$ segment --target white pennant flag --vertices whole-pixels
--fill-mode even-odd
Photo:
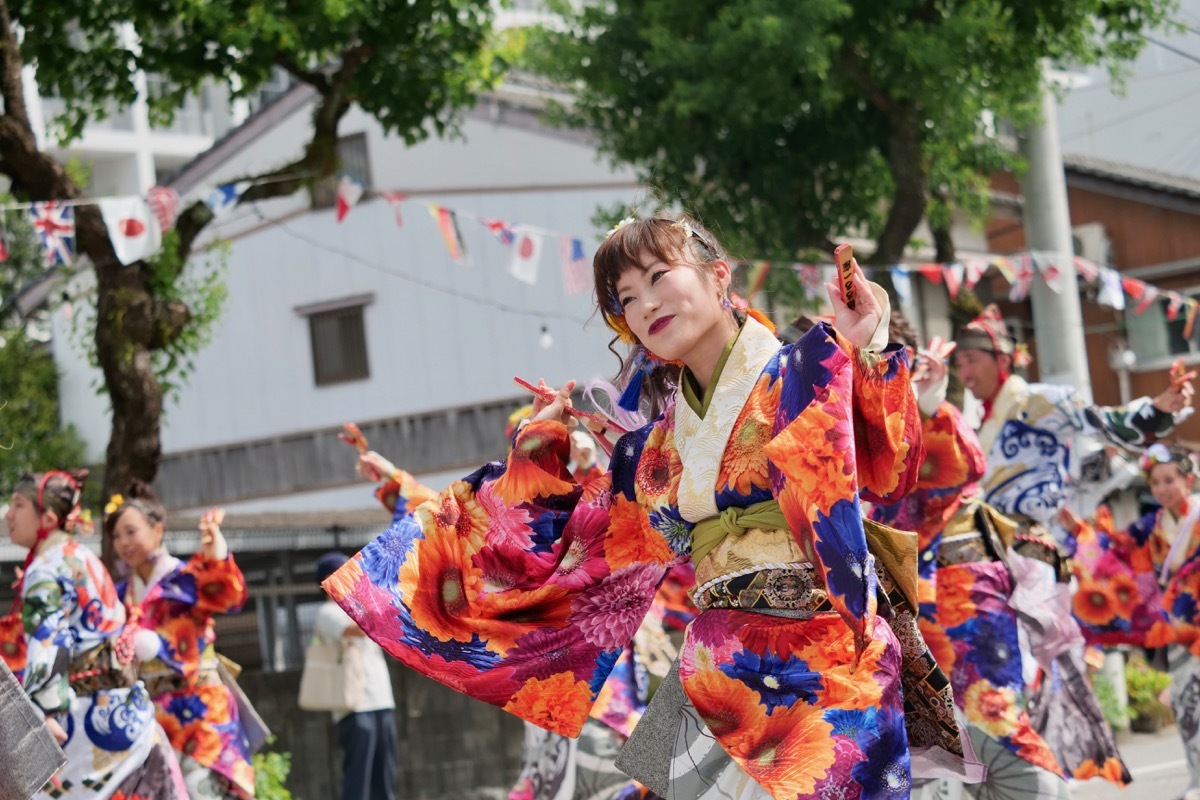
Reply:
[[[1106,267],[1100,267],[1100,288],[1096,297],[1096,302],[1117,310],[1125,310],[1125,296],[1120,273]]]
[[[897,297],[901,306],[906,306],[911,305],[913,296],[911,276],[909,271],[906,267],[899,265],[893,265],[890,269],[890,274]]]
[[[989,261],[984,258],[969,258],[964,260],[964,285],[969,289],[973,289],[986,273],[990,265]]]
[[[515,226],[512,230],[516,235],[509,271],[517,279],[530,285],[536,285],[539,265],[543,244],[543,236]]]
[[[965,277],[965,266],[961,263],[956,262],[944,266],[943,273],[944,281],[951,298],[956,299],[959,293]]]
[[[150,257],[161,249],[161,230],[157,219],[146,200],[140,197],[131,196],[102,200],[98,203],[112,243],[118,259],[125,265]]]

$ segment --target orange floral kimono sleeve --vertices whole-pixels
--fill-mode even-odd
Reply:
[[[890,349],[880,356],[856,348],[823,323],[781,353],[778,369],[782,385],[772,439],[764,449],[771,464],[775,496],[790,527],[822,576],[832,604],[854,633],[859,654],[873,630],[876,607],[876,579],[863,525],[860,496],[880,502],[896,501],[914,485],[922,453],[919,412],[911,387],[904,349]]]
[[[635,501],[632,476],[650,427],[627,435],[618,442],[610,473],[590,482],[585,492],[568,471],[569,443],[564,424],[535,420],[519,431],[507,460],[487,465],[401,518],[325,582],[324,587],[370,637],[405,665],[450,687],[501,708],[543,728],[570,736],[577,736],[605,680],[642,621],[667,570],[682,559],[650,525],[647,512]]]
[[[244,576],[231,554],[223,559],[208,559],[198,552],[182,568],[185,586],[189,576],[193,582],[194,608],[205,614],[223,614],[239,612],[247,599],[248,595]]]
[[[422,484],[406,471],[401,469],[395,469],[388,480],[376,489],[375,496],[385,508],[393,514],[393,519],[398,519],[409,513],[419,505],[436,496],[437,492]]]
[[[889,503],[904,497],[916,484],[925,453],[923,444],[921,418],[916,398],[911,386],[906,351],[896,344],[879,354],[856,347],[839,335],[838,346],[852,358],[853,370],[854,421],[856,464],[860,493],[868,502]]]

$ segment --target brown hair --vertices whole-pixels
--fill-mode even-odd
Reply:
[[[56,514],[58,528],[66,531],[72,512],[78,507],[84,486],[90,473],[87,469],[23,473],[13,491],[22,494],[32,502],[38,514],[51,510]],[[39,501],[39,486],[41,496]]]
[[[148,521],[152,525],[165,522],[166,514],[164,506],[149,484],[139,479],[133,479],[123,495],[121,504],[104,518],[104,533],[111,535],[120,517],[130,508],[138,510]]]
[[[911,323],[896,309],[892,309],[889,324],[889,341],[900,343],[911,348],[915,351],[920,348],[918,333]]]
[[[664,263],[684,263],[706,274],[708,265],[718,261],[730,261],[731,257],[712,233],[693,217],[681,213],[661,212],[648,218],[627,220],[610,232],[593,259],[594,286],[597,306],[606,324],[618,334],[608,346],[622,363],[614,382],[624,388],[641,365],[634,359],[639,343],[628,327],[616,288],[622,274],[629,269],[644,271],[642,260],[647,254]],[[641,393],[643,404],[649,404],[647,419],[653,419],[661,414],[679,382],[681,367],[677,364],[661,364],[653,368],[644,378]],[[634,348],[624,356],[612,346],[621,340]]]

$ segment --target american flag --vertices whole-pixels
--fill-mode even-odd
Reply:
[[[147,191],[146,200],[159,223],[162,231],[168,231],[173,227],[177,216],[180,203],[180,197],[177,191],[171,188],[159,186],[155,186]]]
[[[44,254],[44,262],[46,266],[69,265],[73,259],[75,240],[75,226],[72,207],[56,201],[34,202],[28,211],[32,225],[40,238]]]
[[[570,295],[578,294],[587,291],[591,286],[591,269],[585,254],[582,239],[563,236],[561,240],[563,280],[565,292]]]

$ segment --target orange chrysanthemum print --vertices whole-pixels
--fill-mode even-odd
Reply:
[[[504,710],[547,730],[572,737],[578,734],[592,704],[587,682],[574,680],[572,673],[563,672],[544,679],[530,678],[505,706]]]
[[[211,685],[196,688],[196,693],[207,708],[205,718],[216,721],[223,721],[230,718],[230,690],[223,685]]]
[[[239,609],[248,597],[244,576],[231,559],[220,561],[192,558],[183,569],[193,575],[196,582],[197,596],[197,608],[208,612],[223,613]]]
[[[767,456],[762,448],[770,441],[774,415],[783,381],[775,380],[772,384],[772,375],[764,374],[748,399],[732,429],[720,467],[716,484],[718,491],[731,490],[742,496],[748,496],[756,489],[766,489],[770,487]]]
[[[954,565],[939,570],[938,581],[937,611],[939,624],[948,630],[963,624],[975,616],[976,608],[971,596],[971,589],[974,583],[974,575],[964,566]]]
[[[756,717],[765,714],[765,709],[760,706],[759,696],[748,685],[717,670],[702,670],[682,681],[683,688],[705,725],[723,745],[738,739],[754,722]]]
[[[220,736],[213,728],[203,721],[196,721],[183,726],[171,736],[169,731],[172,748],[182,755],[190,756],[202,765],[209,766],[215,763],[220,755],[222,746]]]
[[[470,601],[479,594],[483,585],[482,573],[474,566],[464,547],[464,540],[453,534],[438,532],[428,538],[416,541],[413,546],[413,555],[406,559],[400,570],[400,583],[401,593],[411,610],[413,619],[420,627],[438,639],[469,642],[476,631],[477,620],[470,619]]]
[[[348,561],[327,579],[322,585],[325,590],[334,601],[339,601],[352,595],[356,587],[362,579],[364,574],[362,568],[361,556],[356,556]]]
[[[462,541],[465,552],[472,556],[484,547],[486,534],[491,523],[486,505],[478,498],[466,482],[459,481],[452,484],[431,502],[419,507],[414,515],[429,539],[438,536],[451,536]],[[497,491],[494,482],[488,490]]]
[[[605,557],[610,570],[614,572],[634,564],[657,563],[667,563],[675,557],[663,536],[650,525],[648,515],[641,505],[619,494],[615,497],[610,516],[610,525],[604,541]]]
[[[199,631],[195,621],[189,616],[179,616],[170,618],[160,625],[157,631],[162,639],[174,654],[174,659],[182,665],[184,674],[189,677],[194,676],[199,669],[200,650]]]
[[[551,584],[532,590],[511,590],[496,592],[486,592],[472,597],[469,603],[472,618],[464,622],[486,642],[489,650],[502,653],[514,646],[517,639],[529,632],[542,628],[558,629],[565,626],[572,610],[573,594],[569,588]]]
[[[1173,626],[1165,620],[1160,619],[1155,621],[1147,633],[1145,640],[1145,646],[1151,648],[1163,647],[1177,640],[1178,636],[1177,632]]]
[[[496,480],[494,489],[497,496],[508,504],[531,502],[538,498],[548,498],[566,494],[572,491],[574,484],[565,478],[569,476],[552,474],[549,470],[556,463],[561,470],[566,457],[558,461],[547,457],[556,443],[565,447],[565,430],[558,426],[559,430],[547,430],[543,427],[534,428],[534,422],[519,437],[513,450],[510,454],[504,474]],[[563,441],[557,441],[561,432]]]
[[[1140,603],[1141,597],[1135,581],[1127,574],[1116,574],[1109,581],[1109,588],[1114,599],[1115,614],[1126,619],[1131,619],[1134,612]]]
[[[640,503],[651,506],[660,505],[670,501],[676,494],[679,481],[682,474],[682,463],[673,439],[673,431],[662,427],[656,427],[649,435],[635,470],[635,493]]]
[[[1104,762],[1103,766],[1098,766],[1094,758],[1089,758],[1084,761],[1074,770],[1073,777],[1077,780],[1087,780],[1093,778],[1100,778],[1120,786],[1126,785],[1124,768],[1120,760],[1115,757],[1108,757]]]
[[[779,708],[770,716],[760,713],[754,719],[752,724],[727,740],[717,737],[737,762],[775,797],[798,797],[813,794],[817,780],[823,779],[835,760],[835,741],[831,734],[834,726],[824,720],[821,707],[799,702],[790,708]]]
[[[933,488],[937,489],[964,485],[968,480],[968,463],[959,449],[958,439],[953,430],[949,431],[927,428],[923,433],[922,439],[925,447],[925,456],[918,472],[918,488]]]
[[[1117,609],[1117,601],[1107,585],[1091,580],[1080,580],[1078,589],[1072,601],[1074,613],[1081,621],[1094,626],[1103,626],[1112,622],[1116,615]]]
[[[853,471],[846,462],[854,454],[836,450],[825,434],[837,424],[837,419],[815,404],[810,406],[764,448],[764,454],[787,476],[793,487],[817,510],[827,514],[838,500],[852,497],[856,489]]]
[[[1017,727],[1019,713],[1014,692],[1006,687],[996,687],[989,681],[985,679],[974,682],[968,689],[964,701],[964,710],[969,721],[990,735],[998,738],[1012,733]]]

